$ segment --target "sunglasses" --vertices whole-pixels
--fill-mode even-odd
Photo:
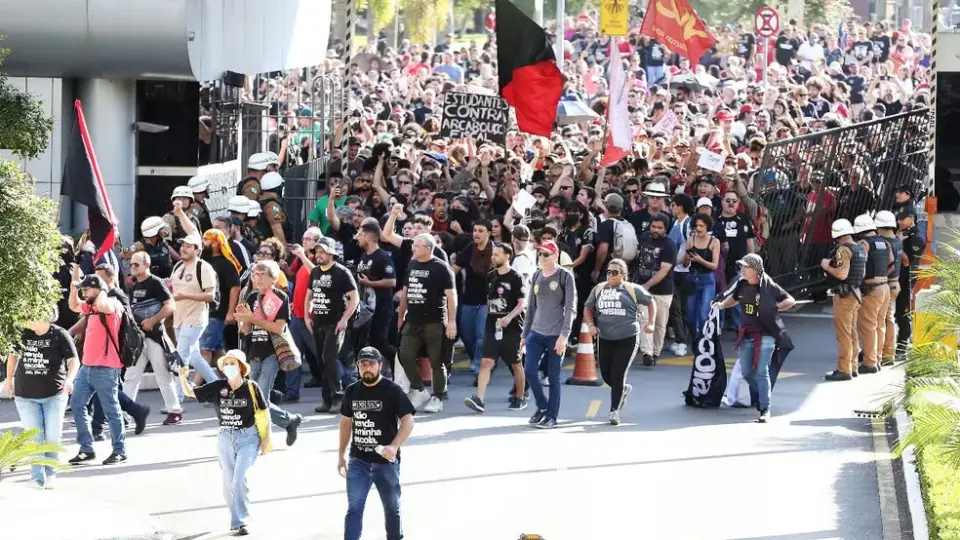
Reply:
[[[625,191],[630,195],[634,195],[640,192],[639,191],[638,189],[629,189]]]
[[[142,266],[147,266],[139,264],[141,263],[131,262],[130,266],[132,267],[130,268],[138,268]]]
[[[273,252],[268,250],[261,250],[256,252],[256,255],[262,256],[271,257],[273,256]]]
[[[617,270],[607,270],[606,273],[607,276],[617,276],[621,275],[621,272]]]

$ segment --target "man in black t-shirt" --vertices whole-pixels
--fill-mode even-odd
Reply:
[[[423,407],[425,412],[440,412],[446,392],[447,369],[444,359],[444,336],[452,341],[457,334],[456,314],[457,310],[457,297],[453,272],[449,265],[432,255],[437,241],[430,234],[420,234],[414,238],[413,257],[408,268],[405,284],[401,291],[399,320],[401,337],[399,359],[411,386],[411,401],[417,409]],[[425,348],[431,365],[433,396],[428,396],[417,364],[420,351]]]
[[[358,354],[357,362],[361,380],[346,388],[340,409],[338,471],[347,481],[348,508],[345,521],[345,538],[357,539],[361,538],[364,509],[371,484],[376,484],[385,513],[386,538],[403,538],[400,513],[400,447],[411,434],[414,426],[415,407],[398,385],[381,376],[382,356],[374,347],[365,347]],[[348,464],[345,455],[350,441],[350,459]]]
[[[314,411],[323,413],[334,412],[339,408],[338,398],[341,393],[340,371],[338,358],[350,320],[357,308],[359,301],[356,283],[350,271],[343,265],[335,262],[336,245],[331,238],[323,237],[317,243],[317,264],[310,272],[310,291],[306,296],[305,321],[308,330],[313,334],[316,345],[315,349],[322,360],[323,366],[322,404],[316,407]]]
[[[363,252],[357,268],[359,286],[370,288],[375,292],[376,302],[375,312],[369,323],[369,344],[378,349],[387,360],[388,366],[392,372],[396,351],[388,338],[390,325],[393,314],[393,292],[396,286],[397,278],[394,262],[390,254],[379,248],[379,241],[383,230],[375,223],[364,223],[356,236],[357,244]]]
[[[167,416],[162,425],[178,425],[182,420],[182,410],[176,386],[174,366],[169,366],[165,351],[174,349],[166,334],[164,322],[173,313],[174,303],[170,292],[160,278],[151,273],[152,262],[147,252],[137,252],[132,257],[130,267],[135,283],[131,291],[131,303],[134,319],[138,322],[146,337],[142,354],[134,366],[126,369],[124,377],[123,390],[131,399],[136,400],[144,371],[148,361],[151,366],[164,403],[164,410]]]
[[[724,234],[718,239],[727,247],[726,258],[727,263],[725,271],[728,283],[735,282],[740,269],[736,262],[746,255],[755,251],[755,231],[752,221],[745,215],[737,211],[741,201],[734,191],[727,191],[723,197],[723,207],[720,216],[717,221],[717,227]],[[739,327],[741,310],[739,306],[732,307],[733,326]],[[721,313],[721,325],[725,319],[725,313]]]
[[[208,364],[215,365],[220,356],[224,354],[226,348],[234,349],[239,346],[237,342],[225,344],[224,339],[226,326],[236,326],[234,314],[239,298],[242,266],[234,255],[225,234],[220,229],[212,229],[203,234],[203,251],[202,258],[212,266],[217,276],[217,287],[215,295],[219,294],[219,303],[210,305],[208,324],[200,338],[199,345],[201,355]]]
[[[527,407],[527,401],[523,398],[525,385],[525,375],[521,363],[522,357],[521,344],[526,302],[526,280],[509,265],[514,251],[509,244],[501,244],[494,248],[491,258],[494,269],[490,271],[485,281],[487,309],[481,367],[478,379],[477,393],[464,401],[469,408],[481,413],[485,411],[484,397],[496,359],[501,359],[511,368],[514,378],[514,389],[508,410],[521,410]]]
[[[669,221],[665,216],[658,214],[651,218],[649,232],[641,237],[639,243],[637,261],[635,266],[636,282],[651,294],[656,304],[656,316],[653,335],[641,333],[640,346],[644,366],[655,366],[662,348],[674,291],[673,267],[676,263],[677,253],[676,243],[667,236]],[[646,318],[646,312],[642,310],[641,319]],[[641,326],[645,326],[649,321],[641,320]]]

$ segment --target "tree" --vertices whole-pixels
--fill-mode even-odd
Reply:
[[[52,274],[59,268],[60,233],[57,226],[56,205],[51,199],[36,195],[33,181],[12,162],[0,160],[0,354],[4,355],[19,338],[21,330],[29,320],[46,319],[59,298],[60,289]],[[40,102],[13,87],[8,81],[7,76],[0,70],[0,148],[11,150],[16,156],[33,159],[43,153],[49,143],[52,120],[45,115]],[[8,51],[0,49],[0,67]]]

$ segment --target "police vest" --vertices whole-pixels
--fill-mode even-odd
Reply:
[[[859,287],[864,278],[866,267],[867,256],[862,246],[854,242],[841,244],[850,250],[852,254],[849,271],[846,280],[843,282],[852,287]]]
[[[258,201],[261,207],[261,214],[258,221],[257,227],[263,238],[270,238],[275,236],[271,228],[272,216],[268,215],[267,210],[268,205],[275,202],[282,207],[284,202],[278,198],[276,199],[267,199]],[[292,238],[292,230],[289,218],[284,211],[283,216],[282,228],[285,239],[289,242]]]
[[[894,257],[894,262],[892,270],[889,276],[891,281],[898,281],[901,270],[901,257],[903,249],[901,240],[897,237],[886,238],[892,249]]]
[[[890,252],[891,248],[886,239],[878,235],[873,235],[864,239],[869,244],[869,251],[866,264],[866,269],[864,279],[868,279],[887,276]]]
[[[153,245],[145,241],[142,243],[144,250],[151,258],[151,265],[150,269],[151,273],[161,279],[165,279],[171,276],[173,267],[172,258],[169,246],[161,240],[157,244]]]

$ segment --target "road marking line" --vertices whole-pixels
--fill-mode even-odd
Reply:
[[[592,418],[596,417],[596,416],[599,411],[601,404],[601,400],[592,400],[587,410],[586,415],[587,418]]]
[[[894,476],[891,453],[886,431],[886,420],[877,418],[871,421],[879,495],[880,513],[883,540],[903,540],[902,529],[900,521],[898,497]]]
[[[782,313],[781,316],[784,317],[798,318],[817,319],[834,319],[833,315],[828,313]]]

